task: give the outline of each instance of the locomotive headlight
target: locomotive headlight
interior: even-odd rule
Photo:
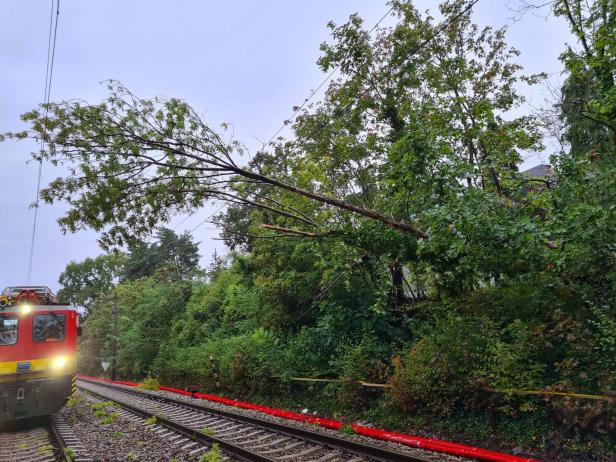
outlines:
[[[61,369],[66,365],[67,361],[65,357],[56,357],[52,359],[51,364],[52,368],[55,369]]]
[[[21,304],[19,310],[21,315],[25,316],[29,314],[32,310],[32,306],[28,304]]]

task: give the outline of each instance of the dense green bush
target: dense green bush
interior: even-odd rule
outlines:
[[[344,409],[358,410],[366,406],[371,396],[370,389],[361,385],[361,381],[373,383],[384,383],[388,381],[390,373],[389,362],[389,351],[382,345],[378,345],[378,339],[371,338],[367,332],[358,345],[346,345],[340,348],[339,355],[331,361],[342,381],[337,394],[340,406]]]
[[[161,352],[154,365],[154,369],[163,382],[173,383],[184,386],[191,386],[210,391],[223,389],[235,393],[255,393],[268,388],[272,381],[272,376],[279,371],[273,370],[273,360],[281,351],[276,337],[259,328],[251,333],[230,337],[215,337],[206,342],[189,347],[182,348],[170,345],[164,345]]]
[[[450,413],[456,404],[464,402],[480,393],[480,372],[486,360],[487,354],[494,341],[495,333],[493,324],[485,318],[470,319],[457,315],[450,315],[443,319],[437,320],[433,329],[428,335],[424,336],[413,345],[408,352],[394,359],[395,373],[391,381],[393,386],[392,394],[397,403],[408,411],[418,405],[424,405],[438,413]]]

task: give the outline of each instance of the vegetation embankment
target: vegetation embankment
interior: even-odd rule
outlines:
[[[103,103],[64,102],[25,115],[33,130],[12,137],[44,136],[50,144],[38,157],[67,164],[74,174],[52,182],[41,194],[46,201],[67,200],[71,208],[59,223],[71,232],[86,226],[102,232],[102,247],[125,249],[68,266],[61,278],[65,298],[87,309],[80,364],[85,372],[98,373],[101,359],[109,359],[116,346],[118,375],[133,378],[152,374],[161,382],[271,401],[288,398],[290,390],[306,390],[298,404],[331,412],[355,413],[388,426],[437,429],[439,433],[497,439],[507,447],[521,446],[563,461],[571,454],[589,452],[608,460],[615,451],[616,401],[516,394],[520,390],[579,392],[608,396],[616,395],[616,90],[614,75],[616,17],[613,0],[551,2],[552,14],[569,23],[573,43],[561,53],[566,79],[554,102],[539,114],[528,112],[519,87],[541,84],[545,75],[525,76],[503,30],[473,24],[471,3],[459,0],[441,4],[442,23],[418,12],[409,1],[393,2],[398,24],[370,35],[357,15],[342,25],[331,24],[333,43],[323,45],[319,64],[326,72],[338,66],[341,77],[331,83],[322,102],[301,112],[293,124],[294,140],[278,140],[239,166],[242,145],[219,133],[185,102],[174,99],[142,100],[117,83],[110,83],[110,97]],[[180,213],[191,213],[210,201],[225,201],[229,206],[213,218],[232,253],[203,271],[197,267],[197,248],[191,238],[159,227],[156,242],[144,242],[154,228]],[[543,149],[552,136],[559,142],[549,168],[532,177],[518,172],[524,154]],[[289,383],[291,376],[342,378],[341,384],[307,386]],[[359,380],[392,385],[381,396],[357,384]],[[119,308],[116,332],[112,321],[116,304]]]

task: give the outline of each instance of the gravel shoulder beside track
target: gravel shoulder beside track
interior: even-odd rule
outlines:
[[[73,404],[64,408],[61,414],[87,449],[94,460],[98,462],[123,462],[128,461],[159,462],[169,462],[173,460],[179,462],[195,462],[202,454],[190,455],[190,451],[184,450],[179,446],[171,444],[169,440],[161,436],[161,427],[157,425],[148,425],[143,418],[129,415],[116,406],[108,405],[101,409],[93,409],[92,404],[100,401],[91,399],[82,392],[78,392],[77,397]],[[104,412],[105,416],[96,415],[97,410]],[[114,415],[105,421],[105,417]]]
[[[327,434],[353,441],[380,446],[384,448],[400,451],[435,462],[468,462],[469,459],[419,449],[395,443],[380,440],[359,435],[348,435],[338,431],[328,429],[317,425],[284,419],[255,411],[229,406],[205,400],[193,398],[186,396],[164,391],[158,391],[138,390],[141,392],[155,396],[160,396],[200,405],[205,408],[216,409],[220,409],[258,418],[267,421],[276,422],[317,433]],[[134,387],[119,385],[114,386],[128,390],[135,391]]]

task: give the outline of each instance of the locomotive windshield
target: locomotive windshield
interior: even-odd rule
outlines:
[[[15,316],[8,316],[0,315],[0,346],[5,345],[12,345],[17,342],[18,322],[18,318]]]
[[[33,341],[37,343],[56,341],[62,341],[65,339],[66,331],[66,316],[63,314],[55,314],[51,313],[49,314],[43,314],[34,316],[33,327]]]

